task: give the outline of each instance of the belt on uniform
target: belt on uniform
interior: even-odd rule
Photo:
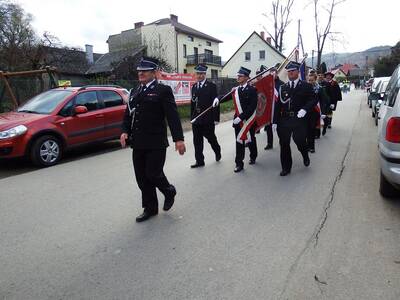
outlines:
[[[296,112],[292,111],[283,111],[282,113],[281,111],[281,116],[284,117],[293,117],[297,115]]]

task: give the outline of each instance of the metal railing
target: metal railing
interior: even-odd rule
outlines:
[[[220,66],[222,65],[221,58],[222,57],[218,56],[204,53],[206,54],[188,55],[187,56],[187,64],[190,65],[196,65],[200,63],[204,64],[208,64]]]

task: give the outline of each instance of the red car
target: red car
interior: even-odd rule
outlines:
[[[117,86],[86,86],[82,87],[57,88],[42,93],[32,98],[16,112],[12,112],[0,114],[0,158],[10,158],[28,156],[35,165],[43,167],[55,165],[61,158],[65,150],[73,147],[95,142],[110,140],[119,138],[121,131],[121,126],[126,105],[129,94],[127,90]]]

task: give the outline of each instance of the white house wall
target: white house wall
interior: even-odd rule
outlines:
[[[156,57],[164,59],[168,63],[175,69],[176,67],[176,42],[175,29],[171,24],[159,25],[152,24],[141,27],[142,39],[142,43],[147,46],[147,55]]]
[[[189,74],[192,70],[186,66],[187,62],[187,58],[184,57],[183,45],[186,45],[187,55],[194,55],[194,48],[197,47],[198,49],[198,54],[204,54],[206,49],[213,51],[213,55],[219,56],[219,44],[215,42],[211,41],[211,46],[207,46],[207,40],[203,39],[193,36],[194,40],[190,41],[187,34],[182,33],[178,33],[178,69],[180,73],[183,73],[185,68]],[[214,66],[209,66],[209,69],[207,73],[208,76],[211,76],[211,69]],[[220,70],[221,68],[216,65],[213,69]]]
[[[251,37],[247,41],[222,69],[222,76],[232,78],[236,77],[237,72],[241,66],[242,66],[251,70],[251,76],[254,76],[261,65],[265,65],[267,67],[271,67],[279,63],[283,62],[284,58],[264,42],[257,34],[253,33]],[[265,59],[259,59],[259,50],[265,50]],[[245,52],[251,52],[251,61],[245,61]]]

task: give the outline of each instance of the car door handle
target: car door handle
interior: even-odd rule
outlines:
[[[96,118],[103,118],[105,116],[102,114],[98,115],[96,115]]]

